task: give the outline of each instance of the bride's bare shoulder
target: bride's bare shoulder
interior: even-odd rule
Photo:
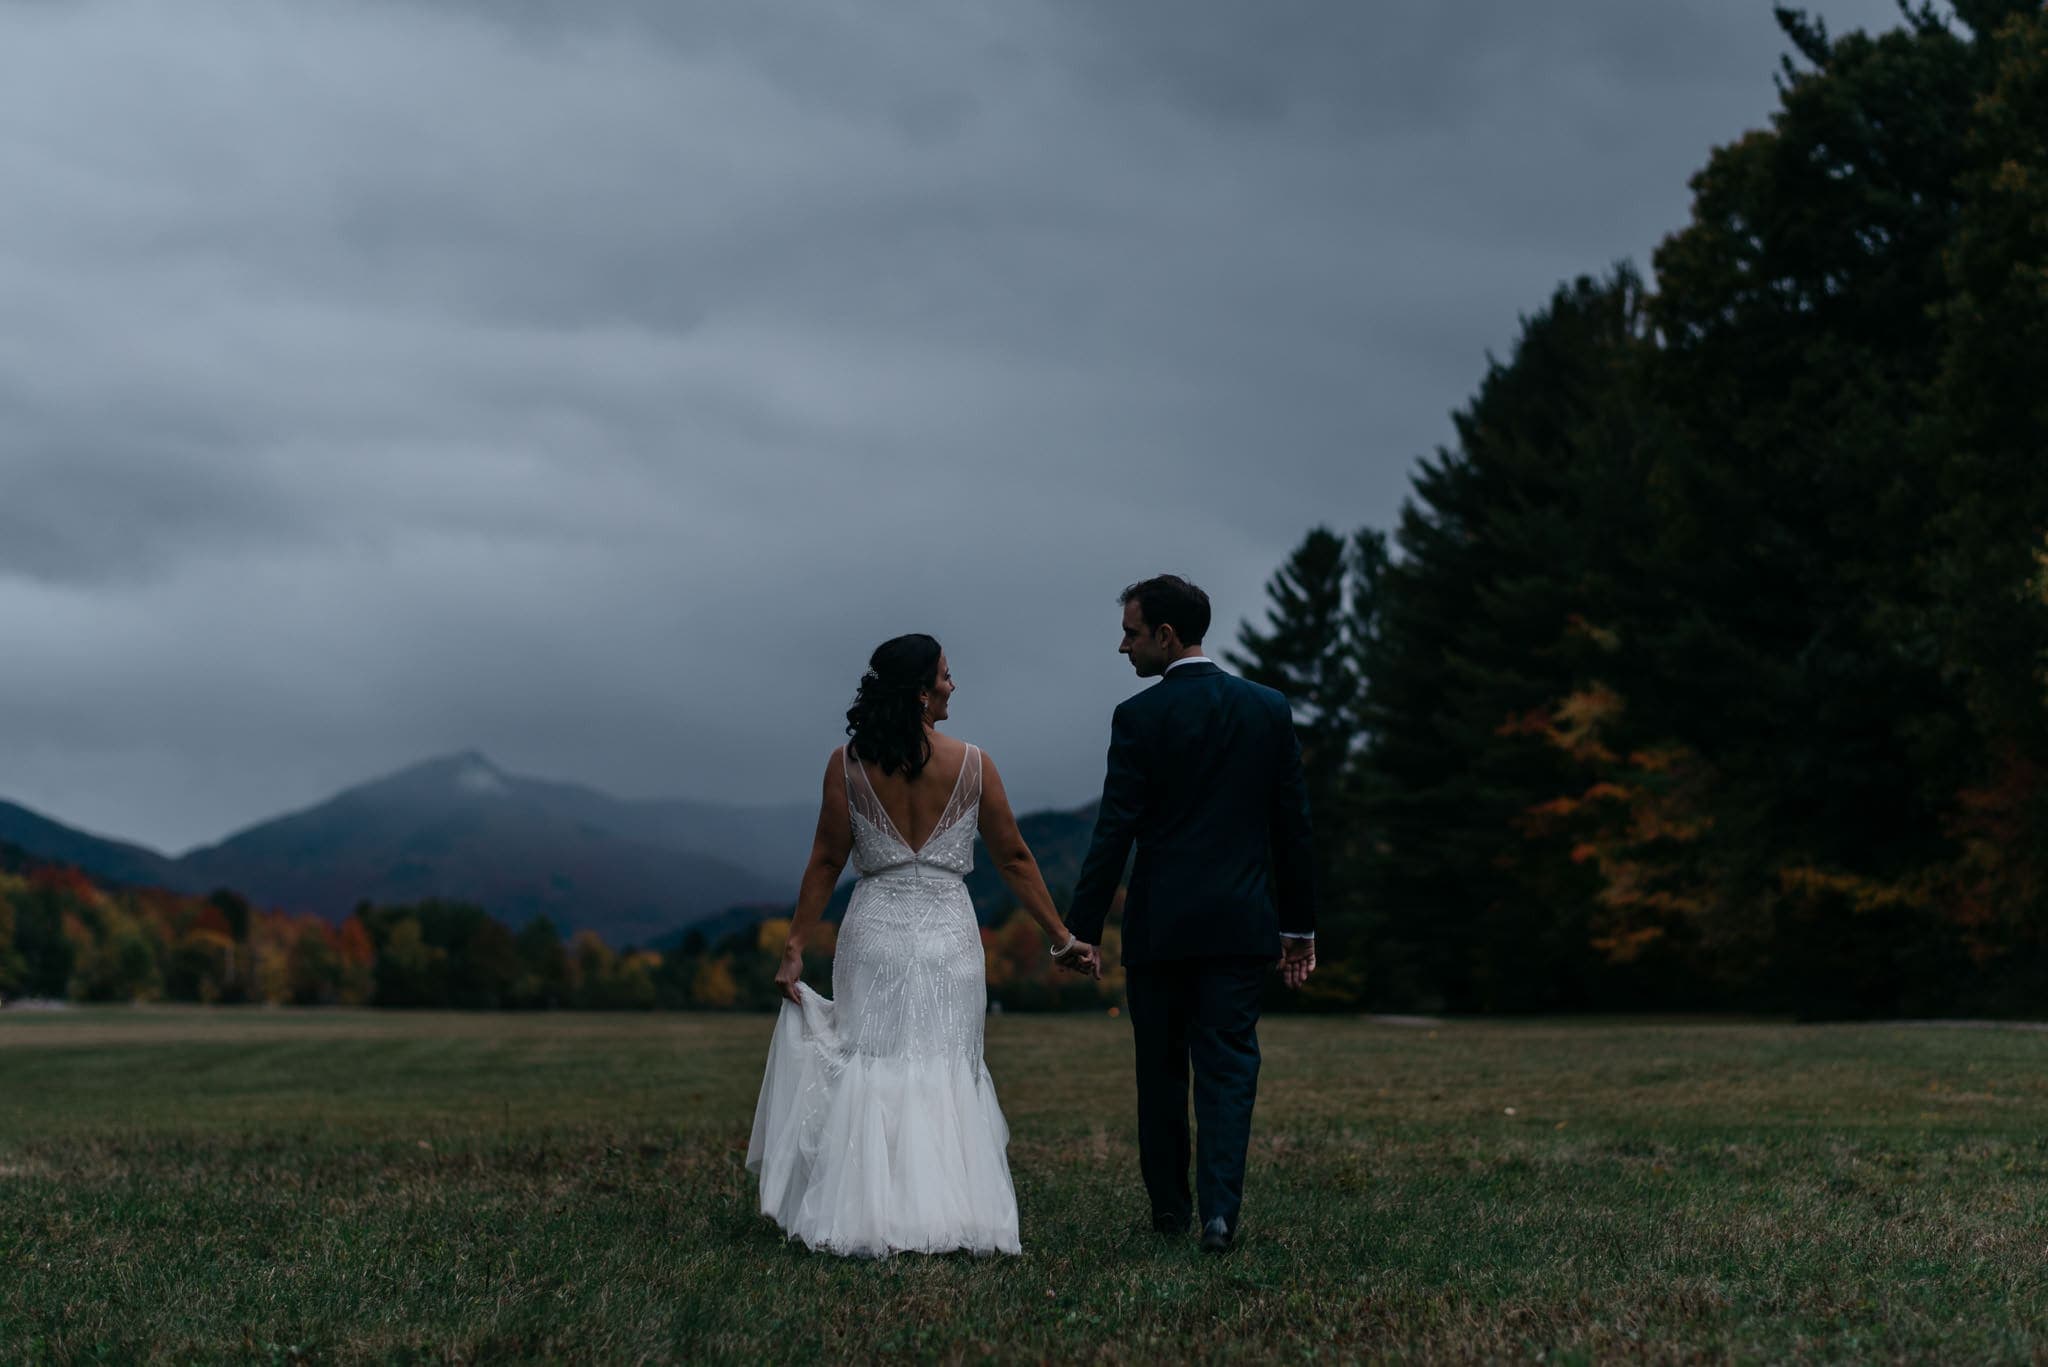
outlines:
[[[948,768],[952,769],[957,765],[963,772],[971,762],[981,782],[986,785],[993,768],[993,762],[979,746],[963,741],[955,741],[957,748],[949,757]]]

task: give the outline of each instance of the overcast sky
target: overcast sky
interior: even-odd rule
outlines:
[[[1422,0],[1401,4],[1219,0],[568,0],[0,3],[0,794],[73,824],[176,851],[423,757],[473,745],[508,769],[644,796],[809,801],[869,648],[907,629],[941,637],[960,685],[951,730],[988,748],[1021,808],[1085,802],[1099,784],[1109,709],[1136,686],[1115,650],[1120,586],[1170,568],[1210,589],[1223,645],[1278,561],[1311,524],[1390,526],[1415,460],[1449,438],[1448,417],[1558,280],[1648,254],[1687,214],[1686,180],[1713,147],[1768,119],[1781,40],[1764,0]],[[1828,0],[1831,28],[1891,25],[1890,0]]]

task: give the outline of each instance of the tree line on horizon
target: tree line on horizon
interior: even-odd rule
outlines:
[[[147,1002],[527,1010],[768,1009],[780,1001],[772,982],[791,922],[773,915],[713,939],[691,930],[669,949],[613,948],[592,930],[565,936],[543,915],[512,928],[474,904],[442,899],[403,905],[362,904],[338,925],[315,915],[259,909],[231,889],[201,896],[158,889],[103,886],[76,868],[43,863],[0,846],[0,1000],[23,997],[81,1002]],[[1021,910],[982,933],[991,1000],[1008,1009],[1105,1008],[1121,1001],[1120,970],[1095,984],[1058,971],[1044,952],[1042,933]],[[821,925],[809,966],[811,985],[828,994],[836,924]]]
[[[1897,30],[1831,37],[1816,18],[1778,9],[1789,44],[1771,124],[1717,150],[1692,181],[1692,218],[1656,249],[1654,286],[1627,265],[1559,287],[1455,416],[1456,444],[1421,462],[1393,534],[1312,529],[1270,582],[1265,620],[1242,628],[1234,663],[1295,699],[1316,816],[1324,927],[1315,995],[1324,1005],[1496,1011],[1733,1007],[1822,1015],[2039,1013],[2048,995],[2048,283],[2048,15],[2038,0],[1956,0],[1948,13],[1906,4]]]

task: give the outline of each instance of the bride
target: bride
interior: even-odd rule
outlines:
[[[785,996],[772,1039],[746,1162],[759,1179],[761,1208],[795,1240],[840,1254],[878,1256],[898,1251],[1020,1252],[1016,1204],[1006,1159],[1008,1130],[983,1061],[984,958],[974,909],[964,884],[978,830],[1012,893],[1049,936],[1061,967],[1100,976],[1096,951],[1067,933],[1018,828],[994,765],[977,748],[937,733],[955,688],[940,644],[929,636],[912,633],[877,647],[846,720],[850,741],[828,760],[817,832],[776,982]],[[832,967],[834,1000],[825,1000],[802,982],[803,948],[832,894],[849,853],[860,876],[840,929]]]

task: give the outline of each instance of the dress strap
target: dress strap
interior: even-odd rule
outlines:
[[[866,773],[864,765],[854,751],[850,741],[841,753],[850,810],[864,819],[871,826],[898,842],[902,840]]]
[[[963,757],[963,764],[954,789],[934,831],[943,831],[951,828],[979,807],[981,790],[981,753],[976,746],[969,744]]]

